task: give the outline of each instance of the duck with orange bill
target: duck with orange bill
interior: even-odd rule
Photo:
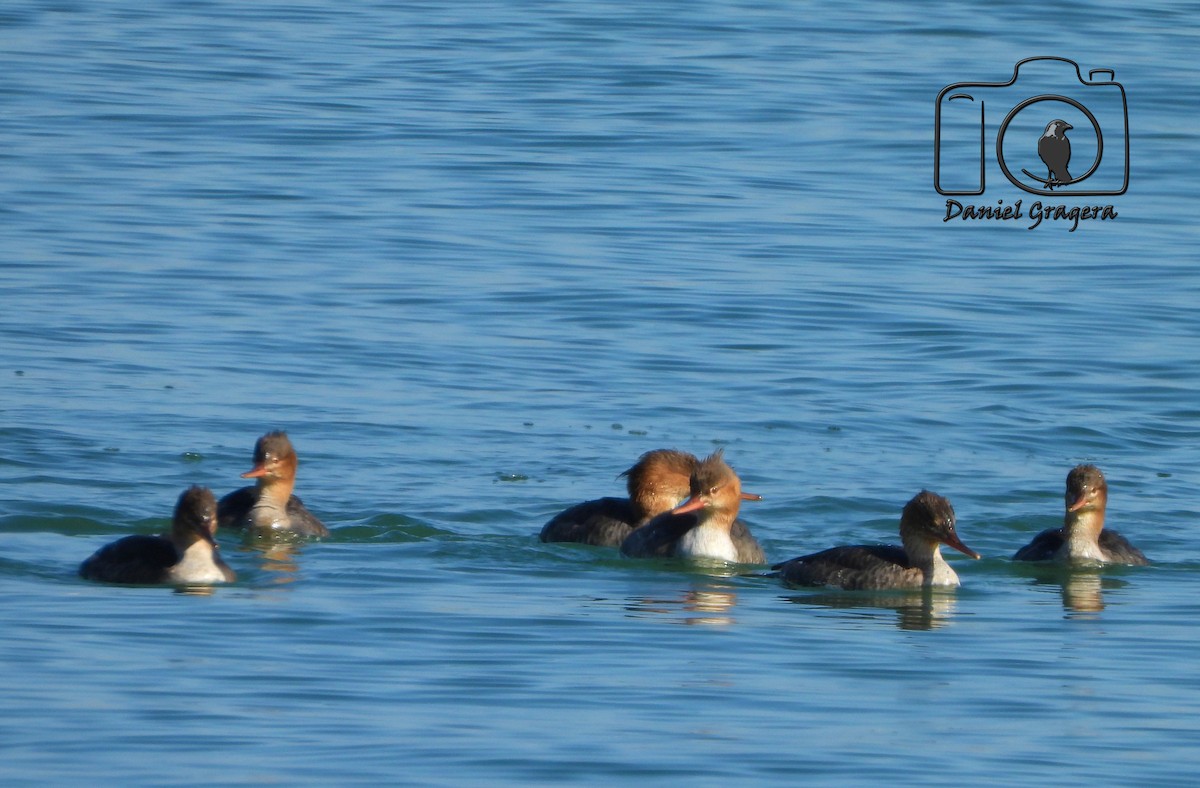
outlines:
[[[1064,527],[1044,530],[1013,556],[1016,561],[1053,561],[1078,564],[1105,564],[1148,565],[1149,561],[1143,553],[1118,532],[1105,528],[1105,518],[1108,494],[1107,484],[1103,474],[1098,467],[1085,463],[1072,469],[1066,478]]]
[[[559,513],[543,526],[539,537],[542,542],[570,542],[601,546],[617,547],[635,529],[659,514],[668,511],[688,496],[691,473],[698,461],[692,454],[671,449],[659,449],[644,453],[634,465],[620,475],[626,477],[628,498],[606,497],[578,504]]]
[[[689,498],[677,507],[654,518],[631,533],[621,544],[621,552],[628,557],[671,557],[714,560],[746,564],[764,564],[766,559],[761,547],[747,527],[735,528],[741,500],[761,500],[761,496],[742,492],[739,477],[723,459],[723,450],[719,450],[697,464],[689,479]]]
[[[296,452],[286,432],[277,431],[264,434],[256,443],[254,453],[254,468],[242,474],[243,478],[257,479],[256,485],[239,489],[223,497],[218,505],[218,516],[221,526],[249,530],[261,535],[290,533],[303,536],[320,537],[327,536],[329,532],[325,525],[307,509],[301,500],[293,494],[298,460]]]

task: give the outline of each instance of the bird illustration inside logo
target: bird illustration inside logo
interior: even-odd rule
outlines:
[[[1060,119],[1055,119],[1048,124],[1038,143],[1038,154],[1048,169],[1048,175],[1045,184],[1048,189],[1071,183],[1072,178],[1067,168],[1071,157],[1071,143],[1064,133],[1075,127]]]

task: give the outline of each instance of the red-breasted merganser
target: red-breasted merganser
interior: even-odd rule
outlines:
[[[325,537],[330,533],[325,525],[306,508],[300,499],[293,494],[298,459],[294,448],[285,432],[277,431],[265,434],[256,442],[253,468],[240,476],[258,480],[255,486],[241,488],[223,497],[218,504],[218,517],[221,527],[246,528],[265,533],[289,532],[305,536]]]
[[[1112,563],[1134,565],[1148,565],[1149,561],[1142,552],[1117,532],[1104,527],[1107,498],[1107,484],[1101,471],[1095,465],[1085,464],[1074,467],[1067,475],[1065,501],[1066,509],[1063,528],[1044,530],[1014,555],[1013,559],[1021,561],[1055,561],[1077,563]]]
[[[689,479],[689,499],[668,512],[655,517],[643,526],[632,531],[621,545],[621,553],[631,557],[673,557],[722,560],[733,563],[762,564],[766,559],[761,547],[748,528],[734,528],[741,500],[761,500],[761,496],[742,492],[739,477],[723,460],[723,450],[719,450],[697,464]]]
[[[633,529],[677,505],[688,496],[690,476],[698,461],[692,454],[669,449],[648,451],[640,457],[637,463],[620,475],[626,476],[629,498],[607,497],[578,504],[558,514],[541,528],[540,539],[544,542],[572,542],[601,546],[618,547]]]
[[[214,537],[217,526],[215,497],[208,488],[193,486],[180,495],[176,506],[169,536],[130,535],[102,547],[80,565],[79,573],[84,579],[123,584],[160,584],[203,585],[235,581],[236,575],[221,559]]]
[[[977,560],[981,556],[966,546],[957,536],[955,514],[947,498],[928,491],[921,491],[904,507],[899,526],[902,545],[863,545],[838,547],[796,558],[774,566],[785,584],[795,586],[831,586],[849,590],[864,589],[900,589],[960,585],[958,576],[940,554],[940,545],[945,544]]]

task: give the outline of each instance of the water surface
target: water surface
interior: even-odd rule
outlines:
[[[548,783],[1018,782],[1191,783],[1200,764],[1196,673],[1198,358],[1195,7],[1069,6],[1057,19],[1065,35],[1047,38],[1045,4],[945,5],[916,12],[878,2],[819,8],[787,3],[560,3],[547,6],[269,3],[216,3],[12,3],[0,13],[0,288],[0,585],[9,601],[1,611],[0,773],[7,784]],[[959,592],[915,596],[788,590],[761,573],[725,575],[535,539],[543,522],[570,503],[621,492],[619,474],[647,449],[669,446],[703,454],[720,447],[761,501],[742,511],[774,561],[840,543],[892,540],[902,504],[924,486],[953,500],[962,536],[985,560],[950,557],[964,582]],[[1052,54],[1114,71],[1129,95],[1132,182],[1111,223],[947,222],[931,176],[934,97],[950,82],[1006,78],[1020,58]],[[177,493],[193,482],[232,491],[260,433],[287,428],[302,456],[298,493],[334,530],[326,542],[272,549],[221,537],[240,581],[206,595],[92,585],[75,577],[77,563],[108,540],[165,528]],[[1110,521],[1155,560],[1153,567],[1068,573],[1016,566],[1007,557],[1039,530],[1060,523],[1065,473],[1085,460],[1102,466],[1110,483]]]

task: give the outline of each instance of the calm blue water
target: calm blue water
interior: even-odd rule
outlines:
[[[1200,676],[1195,668],[1200,591],[1200,376],[1198,4],[1067,4],[950,4],[913,11],[882,3],[614,3],[36,2],[17,0],[0,9],[0,586],[0,775],[6,784],[553,784],[900,783],[1192,783],[1200,763]],[[585,547],[540,544],[534,534],[560,508],[622,489],[616,475],[646,449],[669,446],[704,454],[719,446],[761,501],[742,510],[774,561],[840,543],[892,539],[902,504],[924,486],[954,501],[961,535],[985,560],[954,560],[964,587],[929,597],[786,591],[768,576],[714,576]],[[1128,93],[1131,179],[1113,222],[948,222],[932,178],[934,98],[950,82],[1005,80],[1018,60],[1042,54],[1114,71]],[[257,435],[287,428],[302,455],[298,493],[335,531],[326,542],[269,550],[222,537],[240,582],[206,596],[88,584],[74,575],[79,561],[112,538],[162,529],[183,486],[239,487]],[[1035,532],[1060,522],[1065,472],[1083,460],[1098,463],[1110,479],[1110,521],[1155,560],[1153,567],[1064,574],[1013,565],[1007,558]],[[1036,199],[991,181],[980,206]]]

